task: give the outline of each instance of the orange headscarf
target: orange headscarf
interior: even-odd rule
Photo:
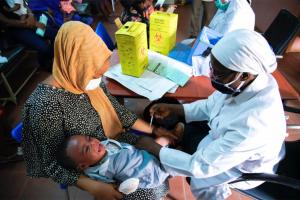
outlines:
[[[112,53],[106,46],[100,37],[96,35],[92,28],[80,22],[72,21],[64,24],[58,32],[55,40],[54,51],[53,77],[61,87],[72,93],[77,94],[87,93],[92,105],[99,114],[105,134],[108,138],[116,138],[122,131],[122,126],[114,108],[108,98],[100,87],[94,90],[86,91],[85,89],[88,83],[102,66],[107,59],[109,59]]]

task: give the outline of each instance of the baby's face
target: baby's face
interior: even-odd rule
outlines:
[[[99,162],[105,155],[106,154],[106,150],[99,140],[93,137],[81,135],[73,135],[75,136],[71,136],[67,149],[67,153],[75,162],[79,168],[83,170],[84,169]]]

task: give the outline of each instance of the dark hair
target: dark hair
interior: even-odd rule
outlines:
[[[75,162],[71,157],[67,155],[67,148],[70,141],[71,137],[66,137],[63,142],[58,146],[56,153],[56,158],[59,164],[63,167],[70,170],[71,169],[76,169],[76,167],[77,167]]]
[[[146,0],[121,0],[120,2],[123,7],[128,10],[132,7],[138,11],[139,12],[141,11],[139,7],[140,2],[141,3],[145,3]]]

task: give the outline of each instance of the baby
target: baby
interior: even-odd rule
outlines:
[[[130,178],[139,178],[139,188],[153,188],[158,186],[165,182],[170,175],[162,167],[158,159],[146,151],[137,149],[133,146],[128,144],[119,142],[111,139],[105,140],[100,142],[97,138],[83,135],[74,135],[65,139],[58,149],[57,154],[57,160],[62,166],[68,169],[75,169],[84,173],[92,179],[100,180],[107,183],[116,183],[118,184]]]
[[[6,2],[9,7],[4,7],[4,9],[8,12],[12,12],[18,15],[23,20],[27,18],[27,16],[28,12],[26,7],[24,3],[24,0],[6,0]]]

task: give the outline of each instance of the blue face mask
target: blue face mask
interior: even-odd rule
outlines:
[[[226,2],[227,3],[222,3],[222,0],[215,0],[215,4],[217,8],[221,10],[226,11],[229,5],[230,1]]]

